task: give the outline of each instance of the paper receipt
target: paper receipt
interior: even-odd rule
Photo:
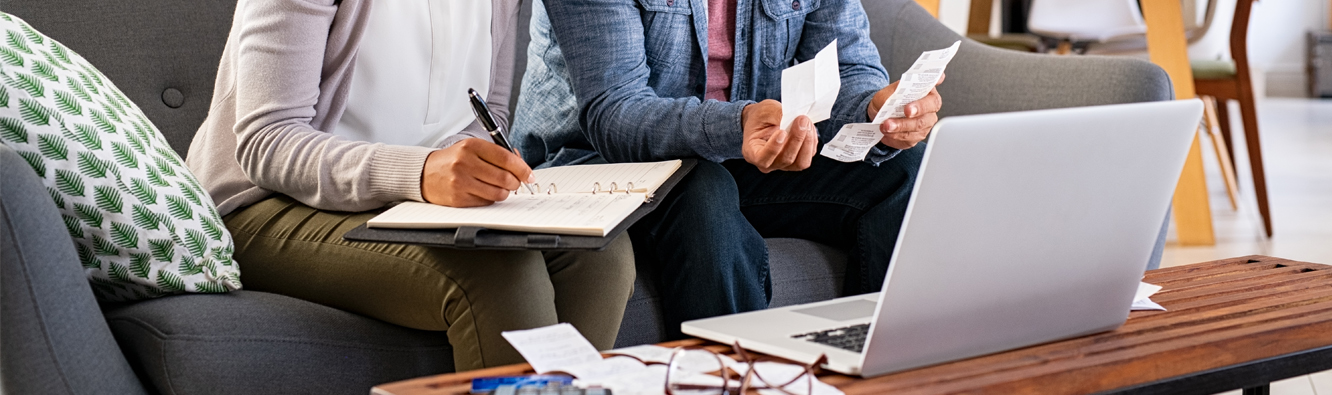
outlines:
[[[954,56],[960,45],[959,41],[946,48],[922,53],[913,65],[903,74],[895,91],[885,102],[871,123],[857,123],[845,124],[839,131],[837,135],[822,148],[821,155],[843,162],[854,162],[863,160],[870,150],[880,139],[879,125],[889,118],[901,118],[906,116],[904,111],[905,105],[924,98],[935,86],[944,72],[945,68]]]
[[[837,41],[833,40],[812,59],[782,71],[782,104],[783,116],[779,126],[782,130],[787,131],[794,119],[800,115],[806,115],[815,123],[828,119],[840,89],[840,79]]]

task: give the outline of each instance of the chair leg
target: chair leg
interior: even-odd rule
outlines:
[[[1263,222],[1266,235],[1271,238],[1273,232],[1264,170],[1255,105],[1254,99],[1251,92],[1242,92],[1239,100],[1252,176],[1254,184],[1255,194]]]
[[[1217,115],[1217,104],[1215,98],[1208,96],[1200,96],[1205,104],[1205,115],[1203,119],[1203,130],[1210,138],[1221,169],[1222,177],[1227,189],[1229,200],[1233,210],[1238,210],[1238,193],[1236,176],[1229,153],[1229,146],[1217,130],[1219,122]]]
[[[1231,130],[1231,119],[1228,110],[1228,100],[1217,100],[1215,107],[1216,113],[1219,120],[1218,124],[1222,137],[1227,143],[1226,149],[1232,169],[1236,166],[1233,148],[1233,141]]]

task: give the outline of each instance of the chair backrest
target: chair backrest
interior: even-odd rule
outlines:
[[[1089,41],[1104,42],[1117,37],[1145,32],[1145,24],[1136,0],[1033,0],[1028,18],[1028,29],[1033,33],[1056,38],[1064,38],[1076,41]]]
[[[1253,3],[1258,0],[1237,0],[1230,35],[1230,47],[1231,57],[1234,61],[1236,66],[1237,77],[1244,86],[1251,86],[1248,80],[1250,78],[1247,51],[1247,35],[1252,7]]]

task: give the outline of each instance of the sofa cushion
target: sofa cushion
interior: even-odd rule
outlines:
[[[232,241],[210,200],[178,156],[142,112],[86,60],[54,40],[38,32],[16,17],[0,12],[0,96],[0,141],[10,146],[42,177],[58,209],[96,292],[102,300],[117,301],[142,299],[181,291],[217,293],[240,289],[239,271],[232,259]]]
[[[239,291],[226,294],[170,296],[106,309],[107,322],[130,362],[147,384],[163,394],[278,394],[282,393],[323,394],[366,394],[372,386],[393,381],[454,371],[452,353],[445,333],[409,329],[362,316],[280,295],[253,291]]]

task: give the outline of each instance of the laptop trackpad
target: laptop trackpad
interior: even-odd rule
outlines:
[[[862,299],[848,301],[834,304],[791,310],[795,312],[822,318],[838,321],[843,321],[871,317],[878,302]]]

